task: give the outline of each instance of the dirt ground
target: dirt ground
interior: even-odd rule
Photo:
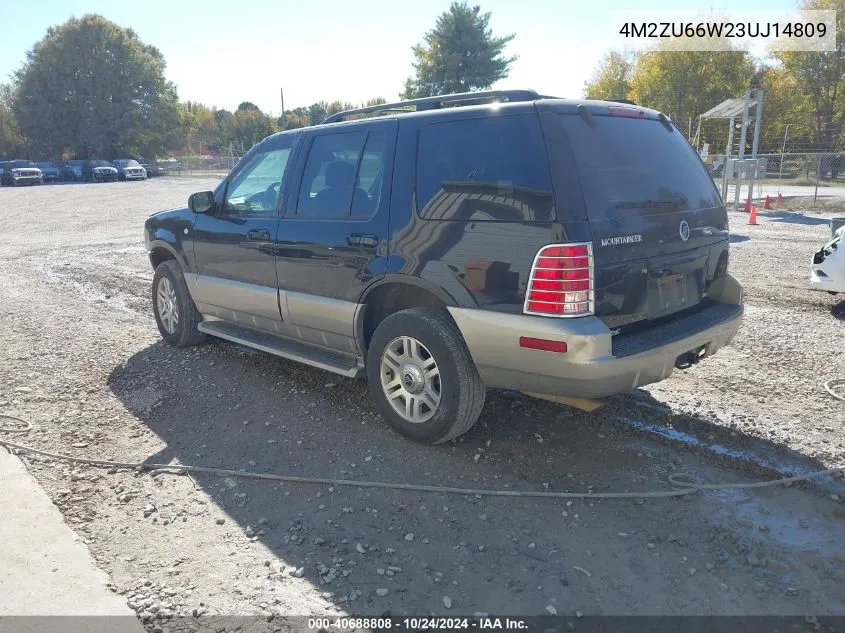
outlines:
[[[198,465],[306,476],[520,490],[665,491],[670,473],[689,472],[708,482],[749,482],[764,476],[817,469],[845,463],[845,405],[824,392],[822,381],[845,376],[842,340],[844,310],[838,298],[806,290],[810,256],[829,234],[820,216],[798,216],[780,211],[761,214],[759,226],[746,226],[746,214],[732,214],[731,270],[746,287],[748,313],[733,346],[656,386],[612,399],[593,415],[510,392],[490,392],[478,426],[458,441],[434,448],[412,444],[388,430],[374,414],[364,384],[221,342],[181,351],[162,344],[150,310],[151,271],[142,242],[142,221],[157,210],[184,204],[190,192],[211,188],[215,182],[188,178],[143,182],[0,189],[0,412],[27,418],[34,429],[12,439],[47,450],[106,459]],[[190,477],[82,467],[21,456],[150,632],[175,628],[174,614],[202,619],[217,614],[563,614],[745,614],[845,615],[845,511],[843,482],[829,477],[811,489],[799,486],[699,493],[682,498],[585,501],[497,498],[271,482],[201,475]]]

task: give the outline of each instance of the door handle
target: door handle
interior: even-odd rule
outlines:
[[[378,237],[373,234],[366,234],[354,233],[347,236],[347,244],[351,246],[354,245],[359,245],[369,247],[375,247],[378,243]]]
[[[254,229],[248,231],[246,235],[248,241],[265,241],[269,242],[271,238],[269,230],[263,229]]]

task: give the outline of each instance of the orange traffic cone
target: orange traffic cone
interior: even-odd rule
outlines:
[[[766,195],[763,208],[767,210],[769,210],[772,208],[771,203],[770,196]]]
[[[756,204],[751,206],[750,215],[748,222],[748,225],[757,225],[757,209]]]
[[[778,193],[777,202],[779,206],[782,202],[782,200],[783,198],[781,193]]]

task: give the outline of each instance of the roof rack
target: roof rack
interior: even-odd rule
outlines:
[[[471,102],[494,99],[504,99],[510,102],[534,101],[542,98],[538,93],[532,90],[494,90],[433,96],[387,104],[382,104],[349,110],[333,114],[324,119],[321,124],[331,123],[345,120],[349,116],[369,113],[410,112],[439,109],[447,105],[457,105],[463,102]]]

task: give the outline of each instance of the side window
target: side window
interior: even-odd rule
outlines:
[[[291,150],[289,147],[256,154],[245,168],[229,183],[223,213],[227,215],[272,215],[275,211],[279,195],[282,188],[282,180]]]
[[[384,176],[387,135],[382,131],[371,131],[368,136],[359,165],[350,213],[350,217],[369,217],[379,206]]]
[[[378,174],[362,179],[359,168],[365,148],[370,148],[367,131],[360,131],[316,136],[311,146],[304,170],[297,203],[297,216],[305,218],[338,219],[349,217],[351,208],[356,207],[355,215],[361,214],[367,215],[365,208],[371,204],[370,192],[363,187],[367,185],[372,186]]]
[[[417,208],[422,218],[439,220],[543,222],[552,219],[553,201],[548,161],[539,122],[533,113],[433,123],[422,127],[419,134],[416,185]]]

